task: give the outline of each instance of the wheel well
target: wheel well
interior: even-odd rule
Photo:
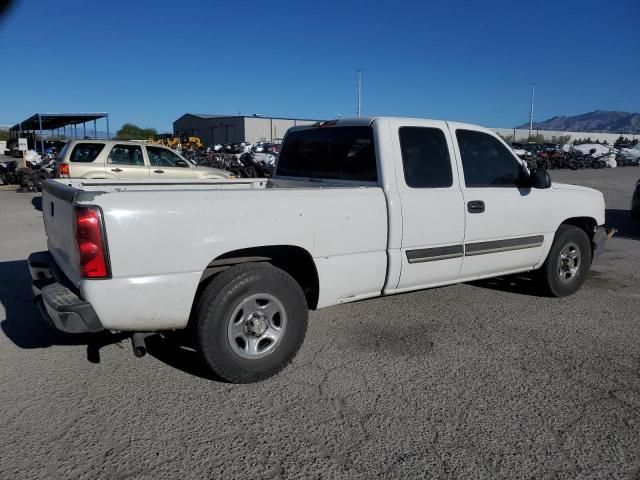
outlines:
[[[238,264],[256,262],[267,262],[289,273],[298,283],[304,292],[309,309],[313,310],[317,307],[319,292],[319,282],[317,270],[312,257],[308,251],[300,247],[285,245],[266,246],[241,249],[229,252],[222,255],[210,262],[201,277],[199,291],[210,278],[220,272]]]
[[[585,231],[590,241],[592,252],[592,256],[595,250],[595,246],[593,242],[594,237],[597,227],[598,227],[597,222],[594,218],[590,217],[575,217],[564,220],[561,224],[567,225],[571,225],[579,228]]]
[[[571,225],[580,228],[585,231],[585,232],[592,241],[597,227],[597,222],[594,218],[590,217],[573,217],[563,221],[562,224],[567,225]]]

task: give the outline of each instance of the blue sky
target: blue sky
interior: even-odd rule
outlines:
[[[195,2],[115,0],[14,0],[14,5],[0,22],[0,52],[4,74],[0,76],[0,124],[12,124],[36,112],[109,111],[113,130],[126,121],[168,132],[173,121],[185,112],[331,118],[356,114],[356,68],[363,68],[363,113],[451,119],[493,126],[512,126],[528,121],[530,82],[536,82],[536,120],[600,110],[640,111],[640,0],[470,1],[278,1],[207,1]]]

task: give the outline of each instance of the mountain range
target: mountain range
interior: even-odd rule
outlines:
[[[615,111],[606,111],[599,110],[574,116],[555,116],[544,121],[533,123],[533,129],[563,131],[588,132],[596,132],[630,134],[636,134],[640,133],[640,113],[634,113]],[[523,129],[529,129],[529,122],[514,128]]]

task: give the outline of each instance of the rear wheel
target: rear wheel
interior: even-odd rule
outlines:
[[[558,297],[568,296],[576,292],[583,284],[591,264],[592,256],[591,243],[586,233],[580,228],[570,225],[561,225],[557,231],[552,246],[545,262],[539,271],[539,281],[545,293]]]
[[[266,263],[253,263],[235,266],[217,275],[203,291],[195,313],[195,345],[202,360],[210,369],[225,380],[235,383],[247,383],[259,381],[274,375],[284,368],[293,358],[303,342],[307,329],[308,309],[305,297],[298,283],[286,272]]]

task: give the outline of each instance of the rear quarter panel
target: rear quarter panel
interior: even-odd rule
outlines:
[[[228,252],[249,247],[273,245],[291,245],[306,249],[314,258],[320,281],[319,307],[380,294],[386,275],[387,221],[385,199],[381,188],[336,188],[225,190],[137,192],[133,191],[109,193],[96,196],[94,202],[103,208],[113,277],[108,286],[92,280],[80,282],[84,297],[93,304],[106,328],[132,330],[149,330],[185,327],[198,284],[204,270],[211,261]]]

